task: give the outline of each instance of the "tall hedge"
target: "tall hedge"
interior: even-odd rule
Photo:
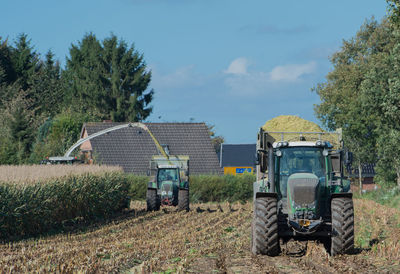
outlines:
[[[236,201],[245,201],[251,199],[253,194],[253,183],[255,180],[255,175],[244,175],[240,176],[226,175],[222,176],[212,175],[194,175],[190,177],[190,202],[218,202],[227,201],[231,202]],[[144,200],[146,196],[148,177],[142,176],[129,175],[130,188],[130,192],[129,194],[133,200]]]
[[[54,229],[60,229],[64,225],[78,220],[87,222],[95,219],[107,217],[127,206],[129,201],[128,193],[130,185],[126,177],[123,173],[113,172],[111,173],[95,174],[73,175],[54,179],[44,182],[39,182],[26,184],[10,183],[0,183],[0,238],[4,240],[20,237],[36,235],[47,232]]]
[[[190,182],[190,194],[191,202],[218,202],[227,201],[231,202],[238,201],[245,201],[251,199],[253,194],[253,183],[255,180],[255,175],[243,175],[239,176],[227,175],[222,176],[210,175],[200,175],[196,176],[192,176]]]

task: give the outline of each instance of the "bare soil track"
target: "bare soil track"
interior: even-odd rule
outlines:
[[[250,253],[250,227],[252,212],[252,204],[191,204],[191,212],[176,212],[174,208],[164,208],[159,212],[145,213],[145,203],[133,203],[132,211],[108,224],[90,228],[85,232],[76,232],[5,244],[0,245],[0,273],[17,272],[97,272],[147,273],[151,272],[174,273],[331,273],[393,273],[400,272],[400,216],[398,210],[382,206],[370,201],[355,200],[356,236],[356,249],[354,254],[334,257],[328,256],[322,244],[315,242],[290,242],[282,246],[282,254],[276,257],[255,256]]]

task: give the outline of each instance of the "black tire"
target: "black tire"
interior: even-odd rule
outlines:
[[[183,210],[189,211],[189,190],[187,189],[179,189],[178,200],[178,210],[181,211],[185,211]]]
[[[332,226],[332,231],[330,249],[330,254],[333,256],[340,254],[348,254],[352,252],[354,248],[354,214],[353,203],[352,198],[344,197],[338,198],[333,198],[331,202]]]
[[[160,205],[161,203],[159,195],[157,195],[157,189],[147,189],[147,199],[146,197],[147,205],[147,211],[156,211],[160,210]]]
[[[277,199],[272,197],[260,197],[255,200],[254,205],[254,211],[252,227],[252,254],[261,254],[271,256],[275,256],[279,255],[280,251],[278,231],[277,203]]]

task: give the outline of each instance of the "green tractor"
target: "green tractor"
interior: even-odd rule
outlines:
[[[147,193],[147,211],[158,211],[161,205],[166,206],[177,206],[180,211],[184,210],[189,211],[189,156],[168,156],[168,158],[161,156],[153,156],[151,161],[149,174],[152,178],[148,184]]]
[[[277,132],[266,132],[260,128],[257,144],[257,180],[254,184],[254,209],[252,225],[252,234],[251,249],[252,253],[273,256],[280,255],[280,245],[292,239],[303,241],[312,240],[318,240],[323,243],[331,255],[351,253],[354,246],[354,214],[352,196],[350,189],[350,181],[343,175],[343,163],[351,164],[351,153],[344,151],[340,133],[329,133],[339,138],[335,149],[330,141],[322,140],[327,133]],[[295,139],[288,139],[284,136],[296,135]],[[282,141],[276,141],[273,136],[280,136]]]

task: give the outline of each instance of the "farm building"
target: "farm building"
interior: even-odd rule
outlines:
[[[221,144],[220,155],[220,165],[223,169],[225,174],[231,174],[236,175],[246,173],[253,173],[255,169],[255,164],[256,144]]]
[[[375,171],[375,164],[365,163],[361,165],[361,172],[363,187],[363,189],[367,190],[371,190],[376,188],[377,187],[374,181],[374,178],[376,174]],[[352,167],[351,165],[347,167],[346,167],[348,174],[348,176],[354,180],[358,180],[359,176],[359,171],[357,167]]]
[[[121,166],[126,172],[145,175],[149,167],[149,163],[152,156],[160,154],[149,133],[141,128],[133,127],[128,127],[119,130],[113,131],[90,140],[82,144],[80,149],[87,159],[94,159],[99,163],[109,165]],[[170,155],[188,155],[190,158],[190,174],[222,174],[222,169],[220,168],[217,155],[212,144],[208,129],[204,123],[144,123],[149,129],[161,145],[168,148]],[[126,123],[99,122],[101,123],[87,123],[83,125],[81,133],[81,139],[105,129]]]

